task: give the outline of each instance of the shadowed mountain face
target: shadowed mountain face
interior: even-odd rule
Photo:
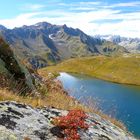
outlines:
[[[12,85],[15,89],[16,87],[21,85],[21,88],[25,88],[24,89],[29,91],[33,87],[33,83],[32,78],[27,68],[23,66],[23,64],[18,60],[9,46],[1,37],[0,40],[0,87],[11,87],[12,89]],[[14,87],[14,83],[16,85],[17,83],[17,86]]]
[[[85,34],[85,33],[78,29],[76,29],[70,28],[65,25],[60,26],[51,24],[46,22],[42,22],[34,25],[28,26],[24,26],[19,28],[9,29],[4,28],[6,27],[0,26],[0,33],[3,37],[10,45],[11,47],[14,51],[20,58],[28,60],[32,65],[38,68],[38,67],[42,67],[44,66],[53,64],[62,60],[71,58],[76,57],[88,56],[101,54],[106,55],[117,55],[124,52],[128,52],[123,47],[119,46],[107,41],[103,41],[99,38],[94,38]]]
[[[0,30],[7,30],[5,29],[7,28],[2,25],[0,25]]]

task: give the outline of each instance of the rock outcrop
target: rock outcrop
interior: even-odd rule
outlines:
[[[0,140],[56,140],[59,138],[63,138],[63,135],[58,128],[51,123],[52,119],[58,116],[67,115],[68,111],[60,110],[53,108],[46,108],[36,109],[26,105],[15,102],[12,102],[7,101],[3,102],[0,102]],[[102,118],[96,114],[87,114],[88,116],[88,120],[87,118],[86,123],[90,125],[87,131],[78,130],[80,135],[82,140],[137,140],[127,132],[119,128],[113,124],[109,121]]]
[[[126,48],[129,52],[134,53],[140,53],[140,38],[136,38],[124,37],[117,35],[102,35],[97,37],[99,37],[99,38],[107,40],[105,41],[110,41],[114,43],[115,44],[117,44]]]
[[[29,89],[33,88],[33,80],[31,75],[27,68],[19,61],[10,47],[1,37],[0,40],[0,80],[1,82],[0,86],[5,84],[7,84],[4,81],[6,81],[6,79],[9,79],[14,80],[15,84],[17,81],[18,85],[21,84],[22,86],[21,88],[25,87],[23,88],[25,89]],[[9,82],[7,81],[7,83],[11,83],[10,82],[9,80]]]

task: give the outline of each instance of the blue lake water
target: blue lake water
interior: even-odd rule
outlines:
[[[86,76],[80,75],[75,74],[61,73],[59,77],[58,78],[63,84],[64,88],[67,90],[70,95],[86,103],[89,98],[91,103],[91,97],[92,97],[94,101],[93,102],[97,104],[95,105],[105,113],[114,117],[120,120],[127,126],[128,130],[134,134],[135,136],[140,137],[140,87],[129,86],[127,85],[118,84],[97,79]]]

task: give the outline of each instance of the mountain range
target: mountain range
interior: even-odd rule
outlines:
[[[54,64],[63,60],[75,57],[89,56],[102,54],[100,55],[119,55],[125,52],[128,52],[125,48],[117,44],[112,43],[112,42],[107,40],[107,41],[102,39],[98,37],[92,37],[86,34],[82,31],[81,30],[68,27],[65,25],[53,25],[49,23],[45,22],[41,22],[34,25],[27,26],[25,25],[21,27],[12,29],[8,29],[0,24],[0,34],[4,39],[10,46],[17,56],[18,57],[23,61],[27,61],[31,63],[34,67],[38,68]]]
[[[125,47],[129,52],[136,53],[140,53],[140,38],[134,38],[126,37],[122,37],[119,35],[99,35],[98,37],[101,39],[112,42],[112,43]]]

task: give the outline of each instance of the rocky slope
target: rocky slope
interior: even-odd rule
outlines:
[[[104,36],[98,36],[102,39],[106,39],[104,40],[110,41],[121,46],[123,46],[128,50],[131,52],[136,53],[140,53],[140,39],[138,38],[132,38],[122,37],[118,35],[106,35]]]
[[[87,56],[100,54],[107,55],[116,54],[114,55],[120,54],[127,51],[123,47],[114,44],[110,42],[104,41],[98,38],[89,36],[80,30],[67,27],[66,25],[58,26],[60,25],[53,25],[49,23],[45,22],[41,22],[34,25],[29,26],[25,26],[18,28],[11,29],[7,29],[3,26],[0,26],[0,33],[11,46],[11,48],[15,51],[17,55],[23,59],[26,59],[32,64],[36,67],[42,67],[48,65],[53,64],[59,61],[73,57]]]
[[[60,110],[52,108],[48,108],[36,109],[26,105],[14,102],[10,102],[6,101],[4,102],[0,102],[0,140],[56,140],[59,138],[63,138],[63,135],[59,128],[58,128],[51,123],[51,120],[56,117],[64,115],[67,115],[68,111]],[[86,123],[90,125],[87,131],[78,130],[81,137],[81,140],[92,140],[90,139],[99,140],[137,140],[127,132],[126,131],[119,128],[108,121],[95,114],[87,114],[88,116]]]
[[[29,89],[33,87],[32,78],[27,68],[21,64],[19,60],[18,60],[9,46],[1,37],[0,40],[0,87],[6,86],[8,87],[13,86],[9,84],[11,84],[12,81],[14,87],[14,84],[17,84],[18,87],[18,84],[22,84],[22,86],[24,86],[20,88],[25,88]],[[8,84],[10,85],[6,85],[7,84]]]

